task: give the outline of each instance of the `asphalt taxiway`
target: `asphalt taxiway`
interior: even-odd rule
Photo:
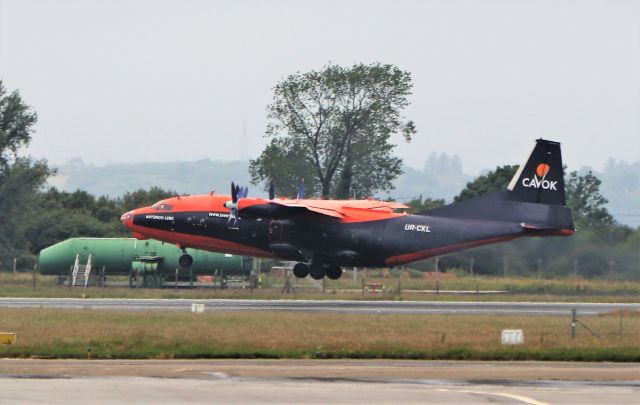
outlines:
[[[640,392],[640,364],[541,362],[392,361],[320,360],[148,360],[135,361],[115,360],[86,361],[76,360],[22,360],[0,359],[0,403],[42,403],[59,404],[110,403],[172,404],[177,403],[453,403],[493,404],[498,403],[541,405],[558,403],[575,404],[633,403]]]
[[[198,300],[184,299],[131,299],[77,298],[0,298],[0,308],[41,308],[114,310],[129,311],[154,310],[191,311],[192,303],[205,304],[205,311],[222,311],[265,310],[355,313],[418,314],[474,314],[497,315],[568,315],[575,308],[581,316],[597,315],[620,310],[631,311],[640,311],[640,303],[595,303],[513,302],[454,302],[432,301],[366,301],[344,300],[283,300],[209,299]]]

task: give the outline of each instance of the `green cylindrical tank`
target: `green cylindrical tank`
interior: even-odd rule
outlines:
[[[41,274],[56,275],[67,275],[78,254],[81,265],[86,263],[91,254],[93,269],[100,269],[104,267],[107,275],[128,275],[132,270],[160,271],[164,273],[174,272],[178,266],[178,259],[182,252],[177,246],[153,240],[138,240],[134,238],[72,238],[42,250],[39,259],[39,267]],[[188,249],[188,253],[193,257],[193,263],[190,268],[194,274],[214,274],[222,272],[226,275],[239,274],[249,274],[252,264],[250,259],[238,256],[210,252],[192,249]]]

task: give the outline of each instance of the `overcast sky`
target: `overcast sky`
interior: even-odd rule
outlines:
[[[411,166],[420,168],[432,150],[461,155],[465,172],[472,173],[501,164],[520,162],[537,136],[563,142],[564,161],[573,169],[587,164],[600,170],[608,157],[635,161],[640,159],[640,1],[449,0],[445,1],[182,1],[136,0],[110,1],[0,0],[0,77],[9,89],[17,89],[40,116],[29,154],[60,164],[77,155],[91,163],[212,159],[234,160],[243,158],[242,129],[245,122],[249,157],[256,157],[265,145],[266,107],[272,97],[272,86],[291,72],[319,69],[329,61],[341,64],[381,62],[396,65],[412,74],[414,87],[406,117],[415,121],[418,131],[410,145],[400,143],[397,152]]]

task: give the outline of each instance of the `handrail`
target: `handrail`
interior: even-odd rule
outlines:
[[[92,264],[91,262],[92,260],[91,253],[88,258],[87,264],[85,270],[85,278],[84,287],[86,288],[88,284],[89,276],[92,268]]]
[[[79,254],[77,254],[73,268],[71,284],[71,286],[75,286],[77,275],[79,268]]]

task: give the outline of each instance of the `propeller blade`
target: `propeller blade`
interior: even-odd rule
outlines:
[[[297,199],[304,199],[304,192],[305,194],[304,185],[304,181],[302,178],[300,182],[298,185],[298,190]]]
[[[245,186],[243,189],[242,194],[242,198],[247,198],[248,196],[248,186]]]
[[[238,197],[237,192],[237,188],[233,181],[231,184],[231,193],[232,201],[234,204],[237,203]]]
[[[272,200],[275,198],[275,188],[273,180],[271,180],[269,184],[269,199]]]

